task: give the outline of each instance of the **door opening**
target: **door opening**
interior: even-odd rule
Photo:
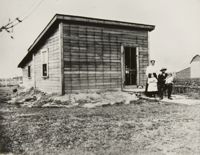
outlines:
[[[136,48],[134,47],[126,47],[124,48],[125,64],[124,62],[125,68],[125,86],[136,85],[137,85],[137,61]]]

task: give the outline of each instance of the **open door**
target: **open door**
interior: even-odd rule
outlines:
[[[124,85],[126,86],[130,86],[137,85],[137,51],[135,47],[124,47],[124,62],[125,68]]]

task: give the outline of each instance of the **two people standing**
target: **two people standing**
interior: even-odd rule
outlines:
[[[158,70],[155,64],[155,60],[151,60],[149,65],[146,70],[147,80],[146,89],[145,91],[147,96],[151,97],[155,97],[157,93],[161,100],[162,98],[163,100],[163,94],[167,89],[168,99],[172,99],[171,96],[173,85],[173,77],[171,73],[167,74],[166,71],[168,69],[164,68],[163,68],[159,71],[162,73],[158,73]]]

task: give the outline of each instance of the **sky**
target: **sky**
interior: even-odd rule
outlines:
[[[189,66],[190,61],[195,54],[200,54],[200,0],[43,0],[37,9],[34,9],[41,0],[0,0],[0,26],[7,24],[10,17],[11,21],[17,17],[22,18],[27,15],[29,15],[23,22],[14,27],[13,35],[14,39],[11,39],[9,34],[5,32],[0,32],[0,78],[5,77],[10,77],[20,75],[22,74],[21,69],[17,68],[18,64],[26,54],[29,47],[50,20],[56,13],[74,15],[91,17],[107,19],[124,21],[136,23],[150,24],[156,26],[154,31],[150,32],[149,43],[151,59],[155,59],[157,64],[161,68],[166,67],[171,71],[178,71]]]

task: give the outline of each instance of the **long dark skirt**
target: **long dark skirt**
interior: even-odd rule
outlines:
[[[145,95],[148,96],[149,95],[148,92],[148,84],[146,80],[145,92]]]

